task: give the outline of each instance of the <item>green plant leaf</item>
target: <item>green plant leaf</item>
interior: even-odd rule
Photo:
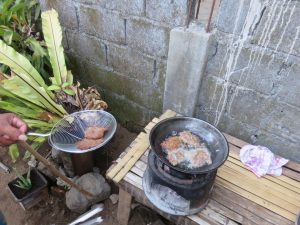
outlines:
[[[39,55],[37,56],[43,57],[47,55],[47,53],[45,49],[41,46],[40,42],[35,39],[36,38],[30,37],[25,40],[25,43],[30,45],[30,47],[34,53],[34,55]]]
[[[16,183],[15,186],[20,188],[23,189],[27,189],[25,185],[20,181],[19,180],[17,185]]]
[[[30,177],[31,171],[31,167],[29,167],[27,174],[26,180],[27,180],[30,185],[31,183]]]
[[[45,83],[43,79],[33,66],[30,63],[28,59],[14,50],[14,49],[7,45],[1,40],[0,41],[0,63],[2,63],[8,66],[25,81],[37,86],[46,87]]]
[[[9,30],[6,30],[3,35],[3,38],[6,43],[10,45],[12,43],[13,35],[13,31]]]
[[[29,108],[24,107],[24,105],[16,105],[10,101],[1,101],[0,99],[0,108],[8,111],[13,112],[20,115],[24,117],[31,118],[38,118],[41,112],[42,111],[36,111]]]
[[[25,159],[25,160],[30,158],[31,154],[29,151],[26,151],[24,155],[23,159]]]
[[[2,12],[3,14],[7,13],[8,9],[12,3],[14,1],[12,0],[6,0],[4,4],[3,3]]]
[[[48,89],[48,90],[55,91],[60,91],[61,89],[61,87],[53,84],[54,85],[49,86]]]
[[[7,98],[12,99],[12,100],[17,103],[15,104],[20,106],[24,105],[24,107],[29,108],[36,111],[40,112],[40,113],[44,111],[41,107],[37,106],[37,105],[30,102],[25,99],[23,99],[17,96],[11,92],[2,87],[4,86],[2,85],[0,85],[0,97],[1,97],[3,101],[8,101]],[[4,73],[3,75],[5,75]]]
[[[15,144],[13,144],[9,146],[9,154],[13,162],[15,163],[16,161],[19,157],[19,150],[17,145]]]
[[[71,85],[69,82],[66,82],[62,84],[62,88],[63,88],[67,87]]]
[[[41,11],[40,5],[37,5],[35,9],[35,14],[34,19],[37,20],[40,15]]]
[[[19,76],[15,76],[3,81],[2,82],[3,87],[13,93],[17,96],[21,98],[25,98],[26,100],[35,104],[43,108],[47,111],[54,113],[60,116],[67,114],[64,108],[60,105],[54,102],[49,95],[45,92],[44,88],[28,83],[25,81]]]
[[[69,89],[65,89],[63,90],[66,94],[71,95],[75,95],[75,92],[73,90]]]
[[[17,180],[17,183],[19,183],[14,185],[20,188],[28,190],[29,189],[32,187],[30,176],[30,172],[31,168],[30,166],[26,176],[25,175],[21,175],[17,169],[15,168],[13,168],[19,180]]]
[[[71,71],[69,69],[67,72],[67,82],[71,84],[73,84],[73,75]]]
[[[48,127],[50,131],[53,126],[54,120],[53,123],[51,123],[45,122],[40,120],[26,119],[25,117],[24,121],[27,123],[29,128],[39,128],[43,127],[46,128]]]
[[[50,57],[50,60],[53,70],[54,77],[56,81],[56,84],[60,85],[65,82],[67,81],[67,71],[65,63],[64,50],[62,44],[62,32],[60,24],[58,19],[58,15],[56,11],[52,9],[44,12],[42,12],[42,28],[45,41],[48,49],[48,53]]]

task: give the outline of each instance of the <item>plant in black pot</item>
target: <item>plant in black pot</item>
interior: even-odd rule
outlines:
[[[17,178],[12,181],[8,183],[8,187],[14,198],[16,202],[19,202],[23,209],[28,209],[32,207],[42,200],[47,194],[48,193],[47,182],[45,178],[34,168],[29,168],[27,173],[26,173],[22,175],[15,169],[16,175],[17,173]]]

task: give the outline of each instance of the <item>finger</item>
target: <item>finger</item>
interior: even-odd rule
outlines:
[[[26,141],[27,140],[27,136],[25,134],[21,134],[20,136],[19,134],[18,140]],[[9,139],[11,138],[7,135],[5,134],[4,133],[3,138],[8,139]]]
[[[2,133],[9,137],[9,139],[13,140],[14,141],[18,140],[18,137],[23,133],[20,130],[14,127],[8,125],[8,126],[3,127],[2,130],[3,132]]]
[[[0,138],[0,146],[7,146],[13,143],[15,142],[10,139],[4,138],[2,135]]]
[[[16,116],[14,116],[12,120],[12,124],[11,125],[19,129],[23,134],[26,133],[27,129],[27,124],[21,119]]]
[[[7,135],[5,134],[4,133],[3,138],[9,139],[11,138]]]

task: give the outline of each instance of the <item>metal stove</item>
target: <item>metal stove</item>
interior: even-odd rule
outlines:
[[[143,177],[143,186],[145,194],[152,204],[154,205],[159,209],[167,213],[174,215],[189,215],[197,213],[207,205],[213,186],[217,171],[217,170],[202,174],[191,174],[178,171],[168,166],[159,159],[151,149],[148,158],[148,166]]]

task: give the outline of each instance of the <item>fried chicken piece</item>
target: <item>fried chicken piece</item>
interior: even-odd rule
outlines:
[[[185,143],[189,145],[191,145],[195,147],[200,147],[201,143],[199,137],[193,134],[189,131],[183,131],[179,133],[179,138]]]
[[[180,146],[182,142],[178,136],[173,136],[168,138],[160,144],[162,148],[164,148],[168,150],[171,150],[179,148],[179,146]]]
[[[179,164],[185,160],[184,152],[180,149],[175,149],[177,150],[168,150],[167,153],[167,157],[166,157],[169,162],[174,166],[178,165]]]
[[[85,138],[81,140],[77,142],[76,141],[76,146],[78,149],[85,150],[89,149],[98,145],[102,143],[103,141],[103,139],[89,139]]]
[[[206,151],[208,150],[200,149],[199,149],[195,155],[192,162],[195,167],[200,167],[206,164],[210,165],[212,162],[210,154]]]
[[[107,128],[95,126],[92,126],[88,127],[85,131],[85,138],[90,139],[100,139],[104,136],[105,132],[109,129]]]

